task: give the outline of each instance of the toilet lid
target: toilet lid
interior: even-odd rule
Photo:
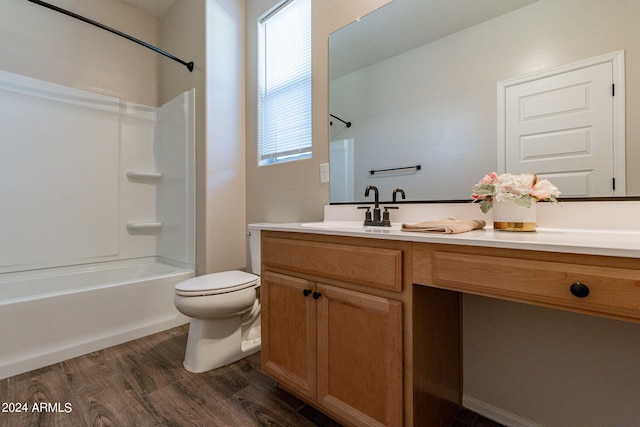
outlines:
[[[188,296],[198,296],[225,293],[236,291],[254,286],[259,283],[259,277],[253,274],[236,270],[198,276],[175,284],[175,291],[177,295]]]

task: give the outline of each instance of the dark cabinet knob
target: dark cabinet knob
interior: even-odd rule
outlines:
[[[579,298],[583,298],[588,296],[590,292],[588,286],[579,282],[575,282],[577,283],[573,283],[570,287],[570,292],[575,296]]]
[[[303,291],[303,295],[306,297],[308,297],[311,293],[312,291],[309,289],[304,289]]]
[[[313,292],[313,298],[317,300],[321,295],[321,293],[319,292]]]

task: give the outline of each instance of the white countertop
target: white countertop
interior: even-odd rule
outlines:
[[[362,226],[364,215],[355,205],[326,205],[324,212],[324,222],[308,223],[267,223],[251,224],[256,228],[269,230],[410,241],[513,249],[640,258],[640,201],[564,202],[559,205],[543,204],[538,205],[537,232],[525,232],[493,231],[492,226],[492,214],[482,214],[477,205],[468,203],[398,204],[399,209],[391,212],[392,228]],[[484,219],[488,225],[485,229],[451,235],[400,231],[401,223],[411,224],[429,220],[441,219],[453,216],[460,219]]]
[[[630,231],[539,228],[534,232],[522,232],[494,231],[491,227],[458,234],[407,232],[401,231],[400,224],[393,224],[392,228],[364,226],[357,222],[328,222],[326,223],[266,223],[250,224],[255,228],[266,230],[344,236],[409,241],[431,243],[475,246],[583,254],[614,256],[640,258],[640,232]]]

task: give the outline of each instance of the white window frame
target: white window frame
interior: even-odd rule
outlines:
[[[258,19],[258,165],[266,165],[295,160],[312,158],[311,45],[311,0],[286,0]]]

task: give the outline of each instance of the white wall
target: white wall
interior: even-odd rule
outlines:
[[[14,73],[123,99],[145,105],[158,106],[157,73],[159,56],[150,50],[101,29],[36,4],[23,0],[1,0],[0,5],[0,69]],[[158,44],[158,22],[156,18],[126,4],[115,0],[94,0],[90,2],[82,2],[71,0],[58,0],[55,5],[117,29],[152,44]]]
[[[640,156],[640,119],[635,112],[640,108],[640,51],[636,23],[640,18],[640,6],[636,0],[618,0],[608,3],[595,0],[541,0],[528,6],[334,80],[331,84],[331,108],[355,123],[351,128],[334,127],[331,139],[355,138],[356,151],[355,184],[356,200],[364,200],[363,189],[368,185],[378,185],[385,200],[390,200],[392,190],[397,187],[405,189],[411,200],[436,200],[469,199],[469,187],[485,174],[497,168],[497,82],[624,49],[626,54],[627,130],[626,134],[628,191],[630,195],[640,195],[640,168],[631,166]],[[406,166],[420,164],[424,167],[415,175],[371,177],[367,170]]]
[[[169,11],[160,21],[160,44],[169,51],[181,53],[185,60],[194,61],[195,67],[192,74],[167,62],[160,62],[160,99],[166,100],[189,88],[196,87],[196,249],[198,274],[246,267],[246,245],[244,144],[244,0],[176,0]]]
[[[248,264],[245,250],[248,243],[246,225],[245,139],[244,102],[245,85],[244,74],[244,36],[245,32],[244,13],[244,0],[208,0],[206,13],[207,19],[206,47],[207,57],[207,101],[206,198],[207,271],[218,271],[244,267]]]
[[[328,37],[330,33],[389,2],[391,0],[332,0],[314,1],[312,5],[312,67],[313,151],[311,159],[257,167],[257,24],[258,18],[276,4],[278,0],[254,0],[247,2],[246,21],[247,25],[246,38],[247,47],[246,58],[246,112],[247,218],[248,222],[272,221],[279,222],[302,220],[316,220],[322,218],[323,206],[329,202],[329,184],[321,184],[319,178],[319,164],[329,162],[328,58]]]
[[[640,413],[640,324],[631,323],[480,297],[465,295],[463,299],[464,403],[469,408],[495,415],[508,415],[502,423],[512,426],[579,427],[592,426],[637,426]]]

